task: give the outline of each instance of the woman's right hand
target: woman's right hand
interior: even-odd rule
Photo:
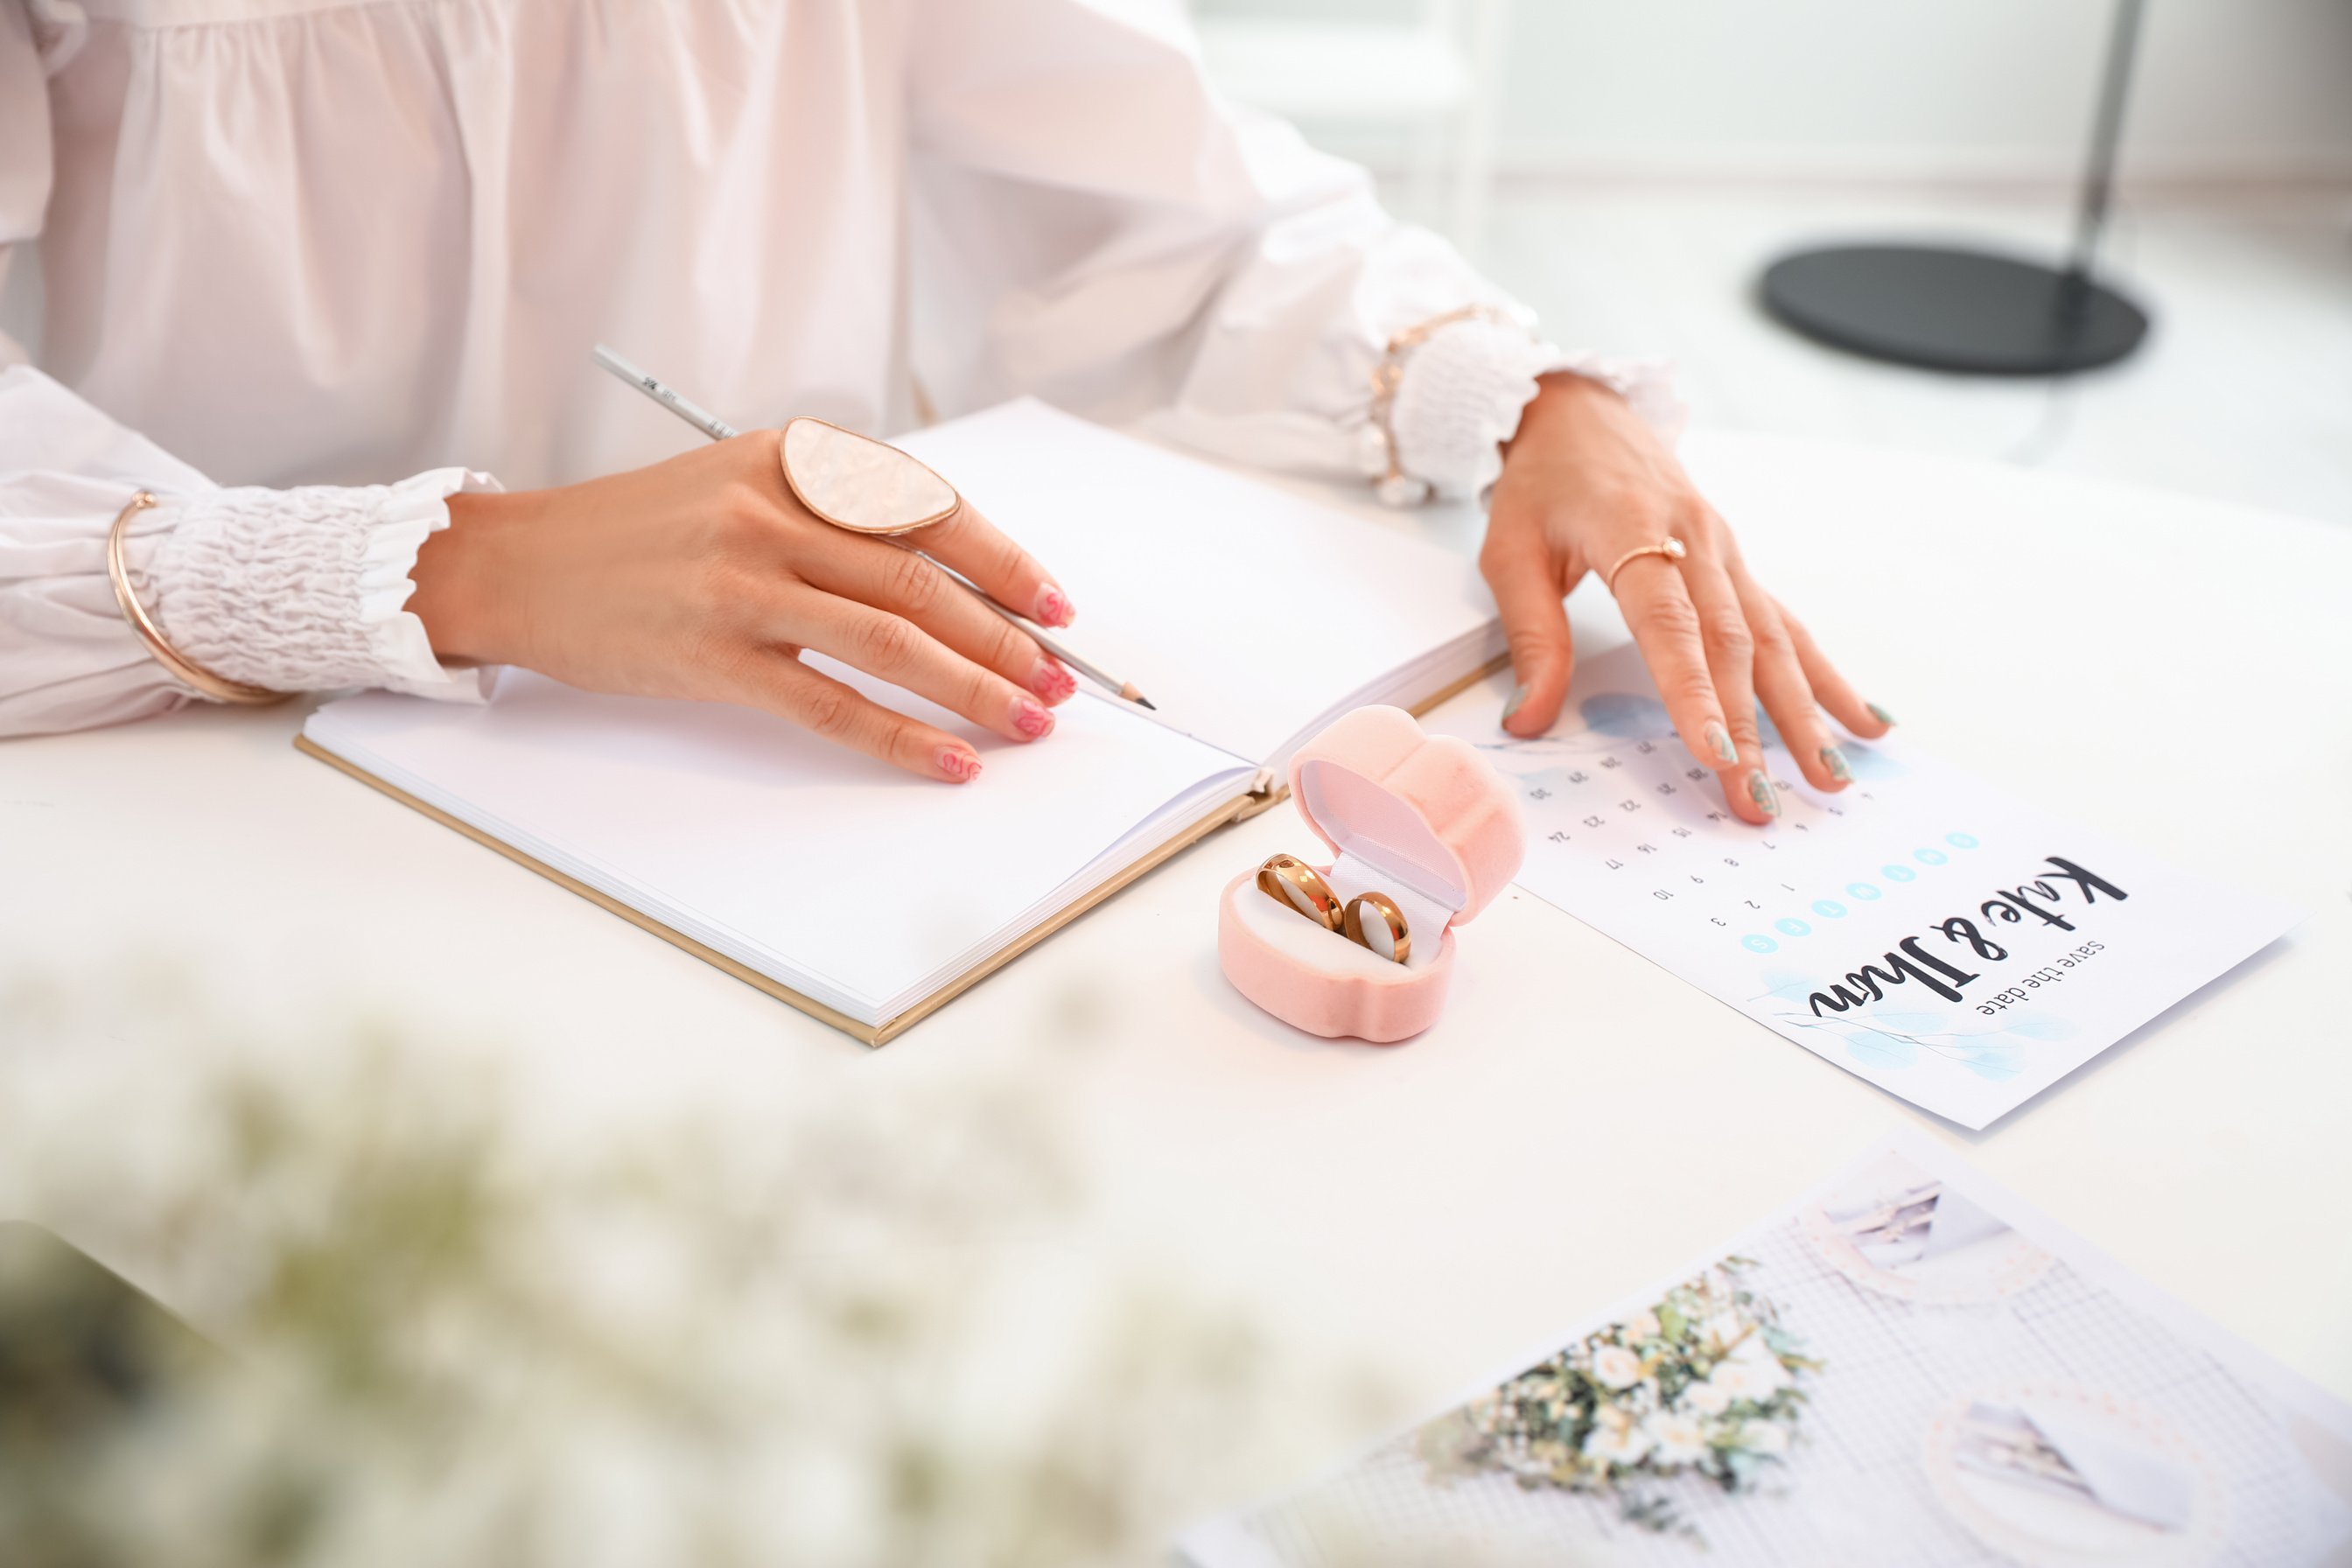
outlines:
[[[837,742],[928,777],[963,784],[981,773],[981,761],[965,741],[881,705],[801,662],[803,649],[824,654],[920,695],[1013,742],[1039,741],[1053,730],[1051,708],[1075,692],[1075,679],[1030,637],[973,598],[915,550],[928,552],[1044,626],[1068,624],[1069,600],[1034,560],[966,503],[945,521],[898,537],[911,548],[834,527],[803,509],[782,478],[777,431],[763,429],[646,468],[552,490],[450,496],[450,528],[428,537],[418,553],[409,608],[423,620],[437,656],[453,662],[519,664],[582,689],[625,694],[728,701],[771,710]]]

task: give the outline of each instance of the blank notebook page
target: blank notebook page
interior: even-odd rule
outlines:
[[[1033,400],[1021,400],[902,437],[898,444],[931,465],[991,520],[1030,551],[1068,592],[1079,613],[1066,637],[1073,649],[1149,694],[1165,722],[1249,759],[1269,763],[1322,714],[1435,649],[1490,633],[1496,610],[1472,563],[1454,551],[1085,421]]]
[[[1002,742],[926,703],[819,660],[811,662],[975,743],[985,760],[982,777],[961,787],[917,778],[836,747],[779,718],[729,705],[591,695],[522,670],[502,671],[490,705],[467,708],[383,693],[367,693],[324,707],[307,726],[312,741],[454,816],[793,988],[870,1024],[883,1021],[991,951],[1100,855],[1160,810],[1217,778],[1216,797],[1230,801],[1245,787],[1248,771],[1213,749],[1082,695],[1063,705],[1055,734],[1035,746]]]

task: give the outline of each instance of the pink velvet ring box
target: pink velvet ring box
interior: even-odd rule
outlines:
[[[1256,885],[1256,867],[1244,871],[1224,888],[1219,911],[1218,943],[1222,971],[1240,992],[1265,1011],[1312,1034],[1389,1043],[1418,1034],[1436,1021],[1444,1007],[1454,963],[1454,927],[1470,920],[1509,883],[1522,863],[1525,831],[1516,795],[1499,772],[1460,739],[1426,736],[1408,712],[1373,705],[1347,713],[1298,750],[1288,770],[1291,800],[1308,826],[1337,856],[1331,865],[1316,867],[1342,904],[1365,891],[1386,893],[1405,915],[1411,942],[1406,963],[1381,956],[1271,898]]]

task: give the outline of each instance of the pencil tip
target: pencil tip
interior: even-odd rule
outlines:
[[[1152,703],[1149,699],[1139,694],[1134,700],[1138,704],[1149,710],[1157,711],[1156,704]]]

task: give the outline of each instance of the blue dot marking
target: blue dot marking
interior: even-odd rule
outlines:
[[[1794,937],[1801,937],[1810,934],[1811,927],[1804,921],[1792,918],[1782,918],[1775,922],[1776,928],[1785,934]]]
[[[1762,954],[1768,954],[1776,951],[1779,944],[1770,938],[1760,934],[1750,934],[1742,938],[1742,945],[1751,952]]]
[[[1964,850],[1978,847],[1979,841],[1972,836],[1965,833],[1954,832],[1945,836],[1947,844]]]
[[[1833,900],[1821,900],[1814,902],[1811,907],[1815,913],[1826,919],[1834,919],[1843,918],[1847,912],[1844,906]]]
[[[1875,900],[1882,897],[1881,890],[1874,885],[1864,882],[1849,883],[1845,890],[1850,896],[1861,901],[1869,901]]]
[[[1899,883],[1906,883],[1916,879],[1917,873],[1909,868],[1897,864],[1890,864],[1882,867],[1882,875],[1890,880]]]
[[[1914,858],[1924,864],[1933,866],[1946,863],[1948,858],[1942,852],[1935,849],[1923,847],[1914,851]]]

